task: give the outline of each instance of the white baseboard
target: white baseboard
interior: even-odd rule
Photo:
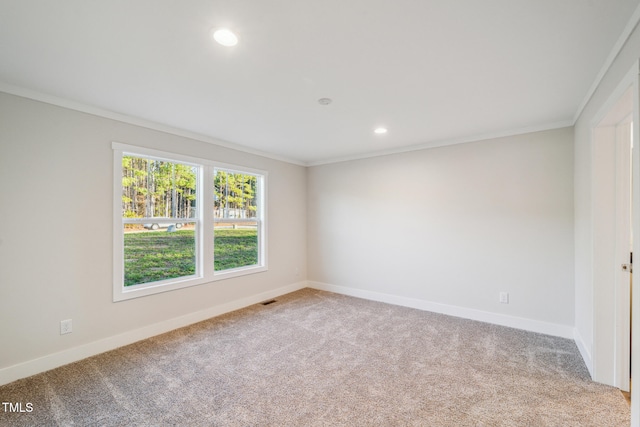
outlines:
[[[566,338],[574,339],[590,373],[592,369],[591,357],[580,334],[573,327],[494,313],[383,293],[310,281],[297,283],[243,298],[196,312],[163,321],[158,323],[52,354],[0,369],[0,385],[2,385],[120,347],[239,309],[307,287],[377,301],[479,321]]]
[[[315,289],[322,290],[377,301],[433,312],[504,326],[555,336],[572,339],[574,338],[574,328],[570,326],[557,324],[512,316],[438,303],[418,299],[371,291],[317,282],[309,281],[308,286]]]
[[[65,365],[95,355],[145,339],[182,327],[233,311],[307,287],[307,283],[303,281],[279,288],[243,298],[203,310],[167,320],[141,328],[79,346],[14,365],[0,369],[0,385],[2,385]]]
[[[583,359],[591,377],[593,379],[594,375],[593,374],[593,363],[591,353],[585,343],[583,338],[579,332],[577,328],[574,328],[573,338]]]

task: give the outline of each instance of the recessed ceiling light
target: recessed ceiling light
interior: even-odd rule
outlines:
[[[328,98],[321,98],[317,100],[320,105],[329,105],[332,101],[332,99]]]
[[[213,35],[214,40],[220,44],[228,47],[235,46],[238,42],[238,38],[231,30],[224,28],[214,30]]]
[[[374,130],[375,135],[376,134],[386,134],[388,132],[387,128],[383,127],[379,127]]]

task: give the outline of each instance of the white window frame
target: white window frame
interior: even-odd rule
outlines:
[[[246,219],[233,219],[232,222],[248,222],[255,221],[257,224],[258,248],[258,262],[254,265],[218,271],[213,271],[213,277],[217,280],[244,275],[250,273],[262,271],[266,270],[267,261],[266,240],[266,180],[267,172],[248,168],[244,168],[234,165],[216,162],[211,169],[211,177],[207,178],[213,187],[213,184],[216,170],[221,170],[232,173],[247,174],[253,175],[257,177],[257,201],[256,199],[257,213],[256,218]],[[216,222],[225,222],[222,220],[217,220],[212,216],[211,226],[213,227]],[[214,191],[212,187],[211,193],[207,193],[212,195]],[[210,209],[211,213],[214,209]]]
[[[114,180],[113,203],[113,301],[115,302],[184,288],[245,275],[268,271],[266,212],[267,188],[267,172],[260,170],[169,152],[114,142],[112,146],[114,158],[113,171]],[[122,219],[122,157],[126,155],[152,158],[170,162],[185,163],[198,168],[196,196],[196,217],[187,222],[195,222],[196,258],[196,271],[193,275],[124,287],[124,235],[123,231],[125,223],[148,222],[144,220]],[[258,263],[254,265],[219,271],[214,271],[214,218],[213,214],[214,200],[214,174],[216,169],[254,175],[258,177],[257,188],[257,216],[256,221],[258,225]]]

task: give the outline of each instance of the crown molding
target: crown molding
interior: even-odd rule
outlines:
[[[602,66],[599,72],[576,112],[573,119],[573,124],[575,124],[583,112],[586,106],[593,96],[601,83],[605,75],[609,70],[613,63],[620,53],[628,40],[640,22],[640,4],[631,16],[625,27],[619,37],[617,41],[612,48],[608,56]]]
[[[45,103],[117,121],[167,133],[250,154],[301,166],[306,166],[305,162],[271,153],[253,149],[245,146],[194,132],[113,111],[71,100],[45,93],[6,83],[0,81],[0,91],[9,94]]]
[[[574,122],[570,120],[555,122],[540,125],[489,133],[479,135],[434,141],[416,145],[400,147],[393,149],[383,150],[367,153],[358,154],[307,163],[306,165],[310,167],[357,160],[423,150],[427,149],[467,143],[477,142],[486,140],[520,135],[524,134],[557,129],[573,126]]]

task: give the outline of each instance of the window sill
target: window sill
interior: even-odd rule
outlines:
[[[149,284],[135,285],[119,289],[114,292],[113,301],[117,302],[160,293],[172,291],[185,288],[243,276],[268,271],[267,266],[252,266],[232,269],[214,273],[213,277],[208,278],[193,276],[177,279],[171,279],[163,281],[155,282]]]
[[[215,281],[227,279],[236,277],[258,273],[263,272],[269,269],[265,266],[251,266],[249,267],[243,267],[215,272],[212,280]]]

